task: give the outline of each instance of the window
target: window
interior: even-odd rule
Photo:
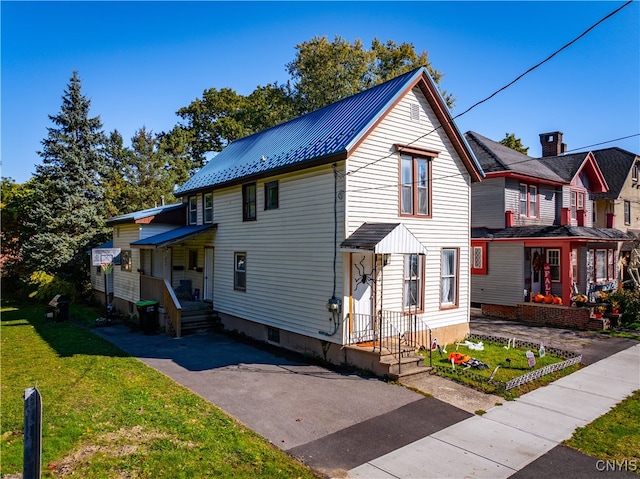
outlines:
[[[537,217],[538,215],[537,186],[530,185],[524,184],[520,184],[520,216],[525,217]]]
[[[577,191],[571,191],[570,194],[571,219],[577,219],[577,210],[583,210],[585,203],[585,193]]]
[[[401,214],[405,215],[420,216],[431,216],[431,196],[430,192],[431,184],[431,175],[430,160],[409,155],[403,154],[401,158]]]
[[[630,201],[625,200],[624,203],[624,221],[625,225],[630,225],[631,223]]]
[[[572,251],[571,259],[572,263],[572,274],[573,282],[575,283],[579,283],[578,268],[578,250],[574,248]]]
[[[278,209],[279,205],[279,185],[278,181],[272,181],[264,184],[264,196],[265,194],[264,203],[264,210]]]
[[[547,260],[548,265],[549,264],[550,268],[550,272],[551,280],[555,282],[560,281],[560,249],[548,249],[546,252]]]
[[[414,254],[404,255],[404,307],[406,311],[422,311],[423,307],[424,286],[423,285],[423,255]]]
[[[243,204],[243,221],[256,221],[256,183],[244,184],[242,188]]]
[[[131,250],[122,250],[121,253],[121,271],[131,271],[132,269],[132,261]]]
[[[637,182],[639,178],[639,169],[640,167],[638,163],[634,163],[633,167],[632,168],[632,180],[633,182]]]
[[[441,307],[446,307],[457,306],[458,300],[458,249],[442,249],[441,266]]]
[[[472,274],[487,274],[487,270],[486,245],[472,245],[471,250],[471,270]]]
[[[189,224],[192,225],[197,224],[197,197],[195,196],[190,196],[188,202],[189,200]]]
[[[207,193],[203,195],[204,213],[204,223],[213,223],[213,193]]]
[[[234,290],[246,291],[246,253],[234,253]]]
[[[595,253],[595,267],[596,281],[602,281],[608,279],[607,270],[607,249],[598,249]]]
[[[189,250],[188,253],[188,269],[190,270],[194,270],[197,268],[198,252],[197,250]]]

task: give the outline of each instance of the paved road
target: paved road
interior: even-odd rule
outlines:
[[[472,412],[495,405],[495,398],[469,390],[451,382],[445,382],[444,390],[454,389],[454,394],[444,394],[442,388],[429,391],[434,382],[414,388],[427,392],[435,393],[436,397],[429,397],[399,385],[389,384],[374,378],[364,378],[354,374],[336,372],[302,361],[299,357],[280,351],[236,341],[223,334],[210,333],[174,339],[162,334],[146,335],[130,331],[126,326],[110,326],[93,330],[99,335],[208,400],[288,453],[329,477],[347,477],[353,470],[465,421],[479,419]],[[601,337],[583,344],[583,353],[594,351],[594,359],[628,347],[627,341]],[[575,452],[559,449],[520,470],[521,477],[528,477],[527,469],[539,474],[545,461],[566,455],[576,456]],[[471,329],[480,331],[483,322],[475,317]],[[576,453],[586,464],[592,465],[595,460]],[[485,407],[477,407],[468,396],[485,403]],[[437,477],[425,470],[422,475],[409,477]],[[546,338],[552,334],[536,330]],[[515,334],[513,328],[505,334]]]

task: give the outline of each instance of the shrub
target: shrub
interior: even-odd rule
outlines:
[[[29,294],[29,297],[41,301],[48,301],[58,294],[63,294],[67,295],[73,299],[76,297],[76,290],[73,284],[60,278],[49,274],[43,271],[36,271],[29,276],[29,285],[32,290]]]
[[[610,297],[611,302],[618,305],[621,315],[621,322],[624,327],[635,327],[636,329],[640,329],[640,290],[627,290],[623,289],[615,292]]]

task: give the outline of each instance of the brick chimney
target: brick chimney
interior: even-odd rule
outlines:
[[[562,154],[566,151],[566,144],[562,143],[563,133],[558,131],[554,132],[540,134],[540,141],[542,148],[542,157],[554,156],[558,156]]]

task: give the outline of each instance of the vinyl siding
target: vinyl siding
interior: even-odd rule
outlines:
[[[438,124],[425,99],[417,88],[406,95],[378,125],[349,158],[348,172],[364,168],[347,176],[346,205],[348,216],[346,220],[347,234],[352,234],[363,222],[402,222],[427,248],[425,283],[425,316],[433,328],[468,321],[470,218],[470,177],[445,134],[440,129],[432,131]],[[399,157],[393,147],[394,143],[409,144],[413,147],[437,151],[438,155],[432,162],[432,218],[412,218],[399,215]],[[459,308],[440,310],[440,259],[442,247],[459,248]],[[403,257],[398,255],[391,258],[391,263],[383,269],[383,308],[398,311],[402,311],[403,267]],[[421,108],[419,122],[412,121],[410,113],[411,105],[418,103]]]
[[[520,215],[520,181],[513,179],[507,179],[505,186],[505,197],[506,209],[514,212],[514,226],[541,225],[554,225],[559,217],[559,211],[556,200],[557,196],[555,188],[545,185],[533,185],[538,187],[538,200],[539,216],[536,218],[524,217]]]
[[[488,270],[486,275],[472,275],[471,284],[471,301],[475,303],[482,303],[499,305],[514,306],[524,300],[524,243],[488,243],[487,262]],[[506,270],[510,274],[505,274]]]
[[[508,208],[505,207],[505,179],[502,177],[486,179],[478,183],[472,184],[472,198],[471,202],[472,214],[472,227],[503,228],[505,225],[505,212]]]
[[[140,257],[139,250],[130,248],[131,243],[140,239],[143,230],[142,225],[136,224],[129,224],[116,226],[113,240],[114,248],[121,248],[121,250],[131,250],[131,271],[123,271],[121,265],[115,265],[113,269],[114,285],[114,296],[130,302],[135,302],[139,300],[140,289],[138,268],[140,268]]]
[[[257,182],[257,221],[242,222],[242,185],[214,191],[214,220],[219,226],[215,236],[214,269],[215,273],[214,306],[217,311],[308,336],[340,342],[340,333],[330,339],[319,334],[320,330],[328,331],[329,325],[326,303],[333,293],[334,221],[334,174],[330,165],[285,175],[270,177]],[[234,252],[246,252],[246,291],[234,291]],[[279,180],[279,209],[264,210],[264,181]],[[338,200],[338,243],[344,237],[343,220],[343,202]],[[342,275],[342,255],[337,255],[337,288],[340,287]],[[344,183],[341,179],[337,188],[344,191]]]
[[[176,245],[171,246],[172,266],[180,266],[184,269],[172,269],[171,274],[171,286],[175,289],[180,287],[182,279],[191,281],[192,288],[191,293],[195,292],[195,289],[199,289],[201,298],[204,290],[204,247],[213,245],[215,240],[215,232],[209,232],[192,237]],[[200,272],[189,268],[189,251],[196,250],[197,256],[196,267],[203,268]]]

